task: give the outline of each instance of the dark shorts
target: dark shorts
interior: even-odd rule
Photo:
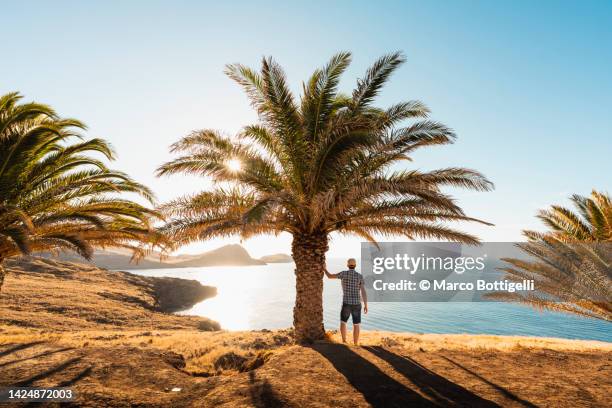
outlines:
[[[354,304],[356,305],[348,304],[343,304],[342,306],[340,315],[341,321],[347,323],[349,316],[352,316],[352,320],[353,324],[361,324],[361,304]]]

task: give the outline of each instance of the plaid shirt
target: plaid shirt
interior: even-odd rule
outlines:
[[[341,283],[343,291],[343,303],[353,305],[360,305],[361,303],[360,288],[364,283],[362,275],[353,269],[340,272],[337,276],[341,279]]]

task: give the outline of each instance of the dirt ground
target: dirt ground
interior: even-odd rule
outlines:
[[[361,347],[341,345],[338,333],[330,332],[327,340],[307,346],[294,345],[291,330],[233,332],[211,330],[215,323],[204,319],[166,314],[156,309],[155,295],[140,280],[103,271],[44,264],[36,271],[12,270],[0,297],[0,386],[71,386],[77,393],[77,401],[60,406],[111,407],[480,407],[612,407],[612,343],[555,339],[480,335],[453,335],[365,332]],[[15,408],[19,404],[4,404]]]
[[[184,359],[172,351],[142,346],[101,346],[69,347],[60,342],[34,341],[26,343],[0,345],[0,386],[70,386],[77,392],[78,401],[74,406],[102,407],[109,406],[202,407],[379,407],[435,406],[488,407],[611,407],[610,391],[612,387],[612,351],[567,351],[523,348],[512,351],[501,351],[493,349],[455,349],[428,351],[422,348],[410,350],[402,345],[381,345],[347,346],[333,342],[322,342],[307,346],[291,345],[272,347],[271,357],[259,368],[244,372],[230,370],[208,377],[201,377],[184,370]]]

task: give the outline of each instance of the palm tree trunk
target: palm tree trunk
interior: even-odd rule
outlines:
[[[294,327],[297,341],[301,343],[309,343],[324,337],[322,293],[323,293],[323,279],[325,264],[325,254],[328,249],[328,238],[326,233],[318,233],[320,234],[294,235],[292,245],[292,254],[296,267],[295,271],[296,279],[296,300],[294,308]]]

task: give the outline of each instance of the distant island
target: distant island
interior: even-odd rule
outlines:
[[[259,259],[253,258],[240,244],[229,244],[213,250],[193,255],[185,255],[167,256],[160,260],[160,254],[152,254],[136,263],[131,260],[131,255],[128,251],[114,250],[97,250],[91,261],[87,261],[75,254],[66,252],[58,254],[44,253],[36,254],[44,258],[68,262],[84,263],[112,270],[157,269],[214,266],[241,266],[264,265],[268,263],[284,263],[293,262],[290,255],[279,253],[265,256]]]
[[[289,263],[293,262],[293,258],[290,255],[282,253],[276,253],[278,254],[273,254],[264,256],[258,259],[266,263]]]

